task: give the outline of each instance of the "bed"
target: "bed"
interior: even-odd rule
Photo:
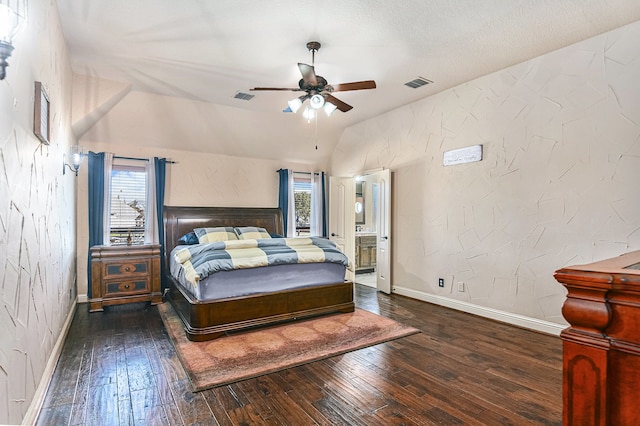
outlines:
[[[181,245],[180,238],[197,228],[232,227],[242,227],[249,226],[263,228],[275,236],[284,234],[281,210],[274,208],[180,207],[164,206],[165,243],[165,276],[169,285],[167,297],[184,324],[187,337],[193,341],[211,340],[229,332],[286,321],[337,312],[352,312],[354,308],[354,283],[344,280],[344,272],[339,279],[335,272],[323,279],[322,274],[314,269],[317,265],[296,265],[292,271],[286,268],[262,267],[254,271],[240,270],[234,286],[244,287],[267,280],[271,283],[269,290],[253,290],[239,295],[227,292],[221,297],[217,297],[214,290],[209,289],[200,294],[196,294],[176,277],[171,274],[172,250]]]

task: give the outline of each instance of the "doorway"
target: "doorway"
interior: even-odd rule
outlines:
[[[390,172],[389,169],[360,175],[355,178],[355,198],[354,202],[355,218],[355,240],[354,244],[355,252],[355,282],[364,285],[375,288],[386,293],[390,293],[391,289],[389,272],[390,268],[389,246],[390,228]]]
[[[376,271],[377,257],[376,248],[378,237],[376,222],[378,203],[378,190],[377,179],[375,174],[356,176],[355,181],[355,202],[354,206],[355,212],[355,283],[377,288],[377,283]]]
[[[330,196],[329,227],[330,239],[349,257],[351,265],[346,274],[348,280],[373,287],[387,294],[391,294],[391,264],[390,251],[392,234],[390,218],[391,208],[391,170],[385,169],[374,172],[360,174],[359,178],[330,176]],[[356,198],[356,180],[364,183],[360,187]],[[356,223],[356,209],[358,213],[358,223]],[[356,248],[356,243],[361,245]]]

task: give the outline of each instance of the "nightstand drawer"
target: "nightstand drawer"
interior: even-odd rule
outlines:
[[[105,286],[103,294],[104,298],[147,293],[149,292],[149,280],[145,278],[135,280],[110,281],[104,283]]]
[[[104,268],[104,279],[108,279],[125,276],[129,276],[137,274],[143,275],[148,274],[150,267],[150,260],[133,260],[127,262],[105,263]]]

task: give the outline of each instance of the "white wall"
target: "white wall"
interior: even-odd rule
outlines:
[[[338,129],[333,126],[323,126],[322,122],[330,118],[319,116],[320,130],[296,114],[283,114],[280,108],[258,111],[260,103],[271,98],[267,96],[249,101],[234,100],[238,107],[234,107],[172,96],[166,96],[134,90],[126,84],[89,77],[77,76],[74,80],[74,128],[79,139],[104,143],[149,146],[198,152],[212,152],[228,156],[290,161],[304,161],[310,163],[328,163],[332,148],[339,136]],[[286,129],[287,136],[283,138],[274,135],[280,135]]]
[[[63,154],[76,142],[71,130],[71,74],[68,55],[61,31],[55,2],[30,1],[27,26],[16,38],[6,77],[0,85],[0,424],[19,424],[25,416],[36,394],[44,391],[43,377],[49,377],[45,370],[53,367],[49,362],[61,342],[59,338],[73,308],[76,297],[75,276],[76,211],[75,206],[76,178],[71,174],[62,175]],[[43,82],[50,99],[51,145],[43,146],[33,134],[34,81]]]
[[[167,165],[167,178],[165,192],[165,205],[180,206],[262,207],[278,207],[279,178],[276,171],[281,168],[289,168],[299,171],[313,171],[316,166],[279,161],[237,157],[179,150],[83,141],[83,146],[95,152],[112,152],[117,155],[144,158],[152,156],[165,157],[177,163]],[[79,178],[78,213],[78,291],[80,299],[84,301],[87,293],[88,220],[87,177],[86,167],[82,167]]]
[[[332,156],[332,174],[353,175],[360,171],[383,167],[393,170],[393,287],[412,294],[441,296],[492,309],[565,325],[561,312],[566,290],[552,278],[555,270],[566,265],[585,263],[640,249],[640,198],[637,186],[640,174],[640,21],[454,88],[346,129]],[[482,143],[485,157],[481,162],[443,167],[443,152]],[[466,282],[466,292],[457,292],[457,281]],[[444,290],[437,286],[438,276],[447,278]]]

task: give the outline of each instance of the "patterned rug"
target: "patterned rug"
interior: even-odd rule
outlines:
[[[311,319],[303,320],[231,334],[214,340],[203,342],[193,342],[188,340],[183,329],[183,323],[168,302],[157,306],[184,368],[188,375],[196,392],[282,370],[417,333],[417,329],[405,326],[393,320],[359,309],[351,313],[327,315]]]

